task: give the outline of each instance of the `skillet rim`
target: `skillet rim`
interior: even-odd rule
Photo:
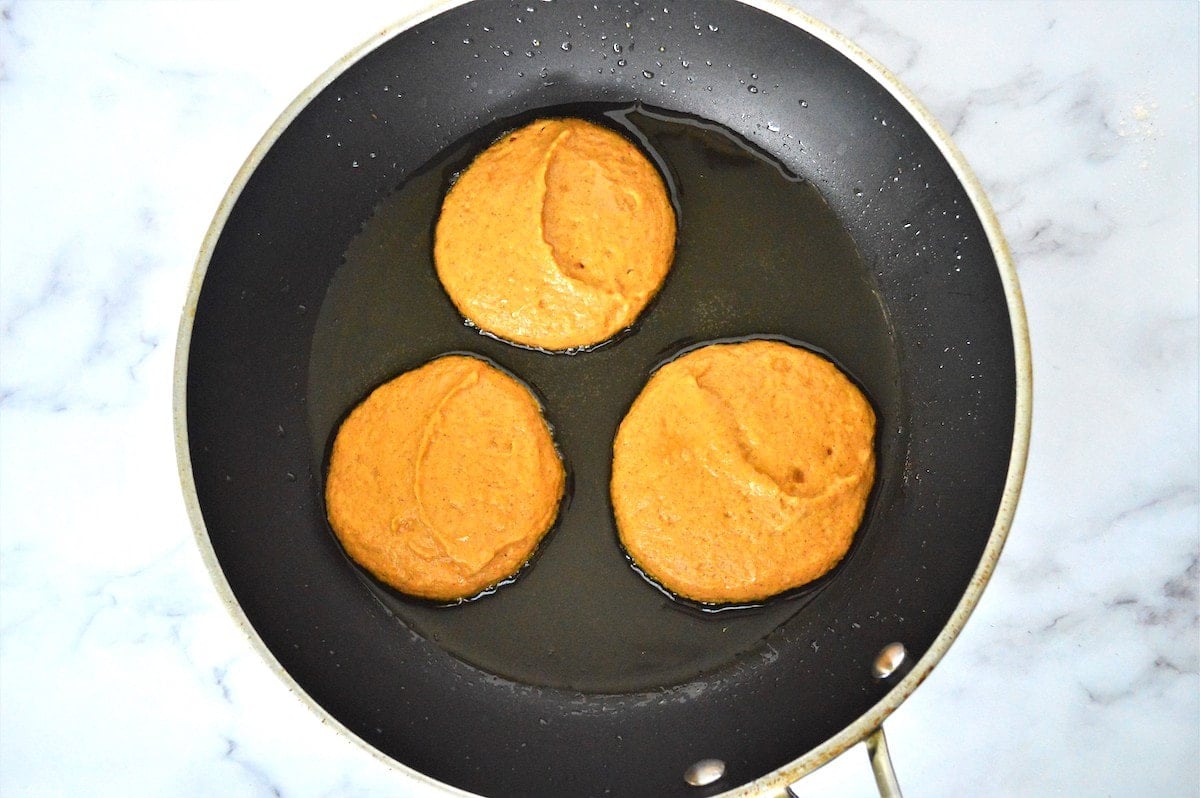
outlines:
[[[788,786],[867,738],[924,681],[949,649],[975,608],[993,572],[1012,525],[1027,463],[1032,413],[1032,368],[1028,325],[1015,265],[997,218],[983,188],[945,129],[893,73],[844,35],[815,18],[778,0],[737,0],[811,34],[857,66],[898,101],[941,152],[963,188],[987,236],[1005,295],[1014,348],[1015,396],[1013,439],[1006,479],[992,530],[979,562],[961,599],[928,650],[878,703],[819,746],[773,772],[721,794],[725,798],[785,798]],[[438,781],[382,753],[348,728],[311,697],[271,653],[238,602],[216,556],[201,511],[192,468],[187,427],[187,377],[191,339],[198,300],[213,252],[240,194],[277,139],[318,94],[355,63],[397,35],[437,15],[466,4],[471,0],[447,0],[424,4],[376,33],[333,63],[288,104],[251,150],[222,198],[203,239],[193,268],[177,334],[173,380],[173,420],[177,465],[183,497],[199,552],[220,600],[259,656],[284,684],[325,725],[352,741],[391,769],[447,795],[471,797],[475,795]]]

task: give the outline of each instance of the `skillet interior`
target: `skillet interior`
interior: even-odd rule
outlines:
[[[275,142],[245,186],[212,253],[197,304],[188,362],[186,418],[195,486],[211,544],[239,604],[275,658],[318,704],[379,751],[447,783],[490,795],[582,794],[697,795],[679,776],[697,758],[716,755],[729,763],[729,773],[711,792],[754,779],[817,746],[875,705],[891,686],[872,681],[868,663],[883,644],[901,639],[916,658],[928,649],[962,596],[992,531],[1011,453],[1015,392],[1012,332],[994,256],[970,201],[934,143],[886,90],[819,40],[762,11],[719,1],[660,7],[483,3],[460,7],[400,34],[352,65],[305,108]],[[732,129],[817,187],[861,254],[859,281],[878,302],[878,322],[862,323],[854,291],[833,286],[807,308],[799,294],[791,317],[777,282],[730,286],[730,313],[712,314],[694,333],[699,339],[775,332],[829,349],[867,387],[882,414],[881,485],[854,556],[820,591],[780,612],[699,617],[673,607],[619,563],[583,594],[560,590],[587,569],[587,536],[561,529],[523,580],[467,609],[403,608],[367,588],[326,530],[320,498],[324,451],[332,426],[374,383],[450,348],[489,355],[540,388],[576,475],[575,512],[609,534],[601,455],[613,428],[570,424],[575,414],[609,402],[618,415],[671,341],[635,334],[597,352],[564,358],[523,351],[474,335],[416,286],[429,272],[350,289],[387,335],[331,323],[333,289],[369,243],[413,247],[421,264],[419,240],[369,241],[373,213],[445,149],[542,110],[636,102],[708,119]],[[541,583],[556,598],[536,622],[595,650],[605,627],[579,621],[612,616],[670,636],[732,623],[749,643],[683,669],[640,669],[612,645],[605,676],[532,658],[483,671],[455,658],[431,639],[461,627],[445,617],[487,618],[492,629],[532,624],[524,597]],[[685,319],[689,307],[670,294],[686,281],[673,276],[649,316]],[[731,225],[759,224],[736,202]],[[373,300],[391,297],[399,303],[395,321]]]

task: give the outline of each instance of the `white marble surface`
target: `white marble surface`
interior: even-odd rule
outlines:
[[[0,1],[0,793],[7,797],[88,795],[279,796],[429,795],[320,722],[273,677],[222,608],[198,555],[178,487],[172,437],[171,382],[176,329],[196,252],[219,198],[260,135],[298,92],[344,52],[405,12],[403,3],[103,3]],[[1018,266],[1030,320],[1036,380],[1032,450],[1023,497],[1006,551],[975,615],[943,663],[886,725],[900,779],[910,796],[1200,795],[1200,642],[1198,638],[1197,331],[1197,5],[1190,2],[889,3],[828,1],[799,4],[853,39],[897,73],[953,134],[997,208]],[[865,755],[860,747],[796,785],[801,796],[873,794]]]

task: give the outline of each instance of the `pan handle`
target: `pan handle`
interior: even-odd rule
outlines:
[[[866,747],[881,798],[903,798],[892,764],[883,727],[881,724],[866,738]]]
[[[865,740],[869,757],[879,793],[882,798],[902,798],[902,794],[892,765],[884,731],[882,725],[872,731]],[[797,794],[793,789],[793,785],[788,785],[782,798],[796,798]]]

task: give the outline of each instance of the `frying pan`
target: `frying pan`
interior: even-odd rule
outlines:
[[[891,785],[880,724],[931,671],[971,613],[999,555],[1019,494],[1030,424],[1029,352],[1018,286],[999,228],[977,183],[943,132],[882,67],[818,22],[778,6],[714,0],[647,4],[481,0],[400,23],[348,55],[294,102],[251,154],[219,209],[202,249],[181,326],[176,373],[176,430],[182,481],[201,551],[225,602],[281,678],[323,718],[413,779],[442,786],[448,794],[701,796],[785,794],[787,785],[868,736],[882,789]],[[676,602],[635,573],[619,549],[607,497],[612,434],[653,367],[699,341],[775,336],[826,352],[863,386],[879,414],[878,477],[866,518],[844,563],[816,585],[758,606],[713,611]],[[515,581],[475,601],[447,608],[409,599],[376,584],[343,555],[326,523],[322,499],[325,458],[337,422],[379,382],[451,350],[484,356],[526,381],[540,397],[571,475],[571,492],[556,527]],[[428,247],[438,203],[453,174],[494,137],[531,118],[569,113],[620,128],[656,161],[672,188],[680,223],[678,258],[659,296],[631,331],[595,351],[558,356],[512,346],[466,327],[436,283]]]

